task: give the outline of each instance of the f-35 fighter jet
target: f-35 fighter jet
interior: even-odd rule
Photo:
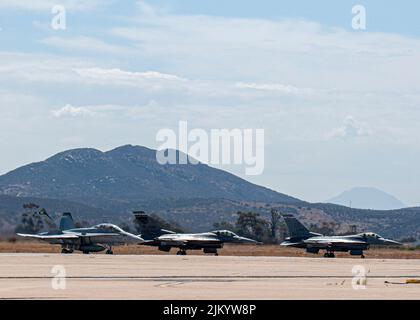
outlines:
[[[365,258],[363,251],[369,249],[370,245],[377,245],[390,246],[401,245],[401,243],[392,240],[386,239],[374,233],[362,233],[353,235],[339,236],[326,236],[311,232],[296,219],[293,215],[287,214],[282,214],[289,231],[289,237],[280,245],[306,249],[308,253],[318,254],[320,250],[326,250],[324,257],[330,258],[334,258],[335,256],[334,252],[350,252],[350,255],[357,256],[361,256],[361,258]]]
[[[141,243],[145,241],[140,237],[125,231],[116,225],[105,223],[86,228],[76,228],[71,213],[64,213],[60,221],[60,230],[56,231],[46,232],[38,234],[22,234],[18,233],[19,236],[24,237],[42,240],[52,244],[58,244],[62,246],[62,253],[72,253],[76,250],[81,251],[85,254],[107,250],[105,254],[113,254],[112,247],[129,243]]]

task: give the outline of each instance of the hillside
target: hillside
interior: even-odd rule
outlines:
[[[32,197],[56,199],[64,199],[102,207],[115,203],[142,202],[163,199],[222,198],[234,200],[249,200],[270,202],[297,203],[301,201],[291,197],[248,182],[227,172],[203,164],[171,165],[160,165],[156,160],[156,151],[144,147],[127,145],[107,152],[103,152],[93,149],[79,149],[62,152],[44,161],[19,168],[0,177],[0,194],[21,197]]]

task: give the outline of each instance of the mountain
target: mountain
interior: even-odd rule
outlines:
[[[387,193],[375,188],[357,187],[350,190],[346,191],[335,197],[326,202],[346,206],[350,206],[354,208],[363,209],[388,210],[399,209],[407,206],[395,197]]]
[[[108,222],[130,224],[132,220],[131,210],[141,210],[156,214],[167,220],[175,223],[190,231],[207,231],[213,228],[214,223],[223,221],[232,222],[237,219],[236,211],[250,211],[259,213],[269,220],[271,207],[283,212],[295,214],[310,228],[318,226],[334,226],[335,232],[347,232],[351,230],[376,232],[388,237],[398,239],[409,236],[420,239],[420,208],[411,208],[389,211],[355,209],[334,204],[312,204],[251,183],[229,173],[202,164],[170,165],[157,164],[155,151],[144,147],[127,145],[105,152],[94,149],[78,149],[62,152],[44,161],[27,165],[10,172],[0,177],[0,234],[11,234],[21,218],[23,203],[35,203],[46,209],[52,215],[58,216],[60,212],[72,211],[76,219],[90,224]]]
[[[24,203],[36,203],[52,214],[67,211],[72,211],[77,219],[94,223],[106,221],[117,223],[130,221],[132,210],[142,210],[159,213],[167,219],[175,221],[192,230],[205,230],[212,227],[213,223],[223,219],[232,220],[235,211],[248,209],[240,201],[251,201],[264,203],[273,202],[292,204],[303,202],[294,198],[254,184],[224,171],[203,164],[169,165],[160,165],[156,159],[156,151],[145,147],[126,145],[107,152],[102,152],[95,149],[76,149],[62,152],[49,158],[44,161],[27,165],[0,176],[0,230],[6,230],[10,233],[19,221]]]
[[[78,149],[62,152],[44,161],[27,165],[10,172],[0,177],[0,194],[21,197],[32,197],[70,200],[100,207],[149,201],[157,201],[163,199],[224,198],[234,200],[250,200],[268,202],[298,203],[300,200],[251,183],[224,171],[216,169],[204,164],[166,165],[159,164],[156,159],[156,151],[145,147],[126,145],[104,153],[95,149]]]

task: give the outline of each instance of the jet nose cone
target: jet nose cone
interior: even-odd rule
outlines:
[[[400,246],[404,244],[401,243],[393,240],[387,239],[384,240],[384,241],[386,245],[395,246]]]
[[[239,237],[238,235],[237,240],[237,241],[243,243],[247,243],[260,244],[260,242],[256,241],[255,240],[244,237]]]
[[[146,241],[140,236],[142,235],[136,235],[128,233],[126,234],[128,239],[129,239],[133,242],[139,242],[141,243]]]

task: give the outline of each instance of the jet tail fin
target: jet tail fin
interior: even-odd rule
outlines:
[[[290,214],[284,214],[282,215],[283,217],[285,222],[288,229],[290,238],[301,238],[308,237],[312,235],[310,231],[294,216]]]
[[[133,212],[135,218],[135,222],[137,230],[141,235],[143,239],[148,240],[152,240],[162,235],[166,234],[179,232],[178,228],[170,223],[155,215],[149,215],[142,211]],[[175,230],[170,232],[169,229]]]
[[[75,228],[75,224],[72,216],[71,213],[63,213],[62,217],[60,221],[60,231],[69,230],[69,229],[73,229]]]

